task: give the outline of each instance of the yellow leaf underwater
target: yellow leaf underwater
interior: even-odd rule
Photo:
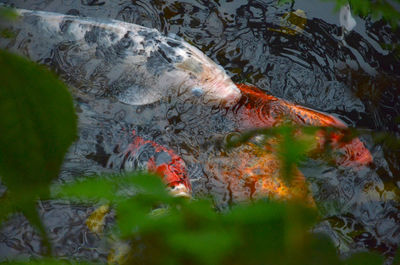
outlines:
[[[104,227],[105,223],[105,218],[110,209],[110,208],[108,204],[104,204],[99,207],[93,211],[91,215],[87,218],[86,223],[86,224],[90,231],[98,234],[103,232]]]

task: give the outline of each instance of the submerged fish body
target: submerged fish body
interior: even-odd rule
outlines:
[[[293,200],[300,201],[309,206],[315,206],[313,199],[309,191],[305,178],[297,168],[293,170],[293,179],[288,186],[282,178],[282,169],[281,160],[275,152],[271,152],[264,150],[252,143],[246,143],[227,152],[218,157],[210,157],[208,162],[205,166],[205,171],[212,176],[210,182],[216,186],[224,185],[229,192],[223,195],[224,199],[234,203],[243,202],[265,198],[269,198],[277,200]]]
[[[122,153],[117,155],[119,159],[110,158],[108,162],[108,167],[116,167],[125,171],[144,170],[154,173],[160,176],[172,194],[178,196],[191,197],[192,190],[184,160],[173,151],[150,140],[148,140],[136,135],[135,131],[133,131],[133,140]],[[115,164],[114,161],[122,161],[122,164]]]
[[[241,101],[238,105],[243,105],[236,113],[236,119],[241,129],[245,129],[276,126],[288,119],[296,125],[306,126],[329,127],[340,129],[332,132],[327,132],[322,131],[318,133],[316,139],[321,152],[328,141],[331,145],[331,148],[342,151],[341,156],[336,158],[336,163],[339,165],[356,167],[370,164],[373,159],[370,152],[358,138],[354,138],[349,141],[344,140],[347,136],[340,130],[345,130],[347,127],[345,123],[339,119],[331,115],[305,107],[287,101],[267,94],[256,87],[244,84],[237,84],[238,88],[242,91],[243,97]]]
[[[347,127],[344,122],[333,116],[325,113],[301,106],[279,98],[267,94],[256,87],[251,85],[241,84],[237,84],[237,86],[241,91],[243,95],[244,107],[242,113],[238,115],[244,117],[242,126],[253,127],[269,127],[274,126],[282,122],[285,117],[297,124],[303,125],[332,127],[343,128]]]
[[[0,23],[0,28],[11,33],[11,38],[0,38],[0,47],[27,57],[36,62],[47,65],[52,69],[59,73],[66,82],[83,92],[87,92],[100,96],[112,96],[127,104],[138,105],[153,103],[169,95],[175,94],[184,97],[201,96],[205,102],[222,102],[228,105],[236,102],[240,97],[240,92],[232,82],[223,69],[217,65],[196,48],[184,41],[162,35],[157,30],[119,21],[79,17],[48,12],[21,10],[17,10],[18,19],[7,21],[3,19]]]

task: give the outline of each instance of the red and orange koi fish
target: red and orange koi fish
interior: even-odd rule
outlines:
[[[331,115],[304,107],[273,96],[267,94],[254,86],[243,84],[237,84],[237,87],[242,91],[241,107],[237,109],[237,120],[240,127],[245,129],[277,126],[286,119],[288,119],[297,125],[331,127],[341,129],[333,132],[326,132],[322,131],[317,134],[318,149],[322,149],[328,140],[332,148],[343,151],[344,155],[336,159],[337,165],[350,166],[354,166],[369,165],[372,161],[372,156],[368,150],[358,138],[354,138],[349,141],[345,141],[345,130],[347,127],[344,122]]]
[[[235,202],[267,196],[282,199],[302,199],[309,205],[314,205],[313,200],[308,191],[304,176],[296,168],[295,172],[295,184],[289,188],[279,179],[279,160],[273,153],[259,154],[251,143],[245,145],[238,151],[224,157],[214,158],[205,165],[206,169],[213,174],[216,179],[230,184],[232,196],[236,196]],[[253,86],[240,84],[236,86],[241,90],[243,96],[235,112],[235,118],[241,129],[277,126],[288,118],[295,124],[325,127],[332,127],[345,130],[347,126],[336,117],[289,102],[267,94]],[[135,157],[145,150],[147,154],[145,164],[148,170],[161,176],[174,195],[191,196],[191,185],[189,181],[184,161],[172,151],[152,141],[136,136],[125,152],[125,156]],[[372,162],[372,156],[359,139],[355,138],[348,142],[342,141],[345,135],[343,131],[339,130],[334,132],[322,131],[316,135],[319,144],[319,148],[323,149],[326,139],[329,139],[332,148],[343,150],[346,155],[335,160],[337,164],[347,166],[355,166],[366,165]],[[249,187],[253,187],[252,191],[248,194],[244,191]]]
[[[133,131],[134,139],[132,143],[130,143],[125,151],[125,159],[136,160],[137,163],[142,163],[145,169],[162,177],[163,181],[167,186],[172,194],[176,196],[180,196],[191,197],[191,185],[189,181],[185,163],[181,157],[174,153],[175,152],[154,142],[135,135],[135,131]],[[139,156],[143,153],[145,153],[145,161],[140,161]]]

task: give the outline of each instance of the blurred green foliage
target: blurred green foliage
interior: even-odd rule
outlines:
[[[3,19],[14,20],[18,18],[18,14],[16,13],[14,9],[5,6],[1,6],[1,3],[0,6],[0,18]]]
[[[61,164],[68,148],[76,136],[76,118],[72,102],[72,98],[64,84],[47,70],[23,58],[0,50],[0,114],[0,130],[1,134],[0,141],[0,174],[3,182],[8,188],[1,201],[2,209],[0,213],[0,219],[5,219],[11,212],[22,211],[31,222],[44,231],[34,206],[38,198],[45,199],[49,197],[49,186],[52,180],[58,176]]]
[[[2,7],[0,2],[0,20],[15,20],[18,18],[18,14],[16,13],[14,9],[3,6]],[[0,37],[5,38],[11,38],[13,35],[13,33],[8,30],[1,27],[0,28]]]
[[[110,227],[106,234],[112,238],[118,237],[120,241],[130,242],[130,253],[126,253],[124,264],[320,264],[322,259],[324,264],[365,264],[366,259],[372,264],[382,264],[382,257],[368,253],[360,254],[351,259],[342,261],[337,257],[335,249],[327,237],[309,232],[318,220],[317,210],[298,204],[263,200],[235,206],[229,211],[221,213],[214,210],[211,202],[205,199],[189,200],[182,198],[171,197],[166,191],[159,177],[145,173],[124,175],[95,177],[60,187],[56,196],[78,202],[103,198],[104,191],[102,187],[108,186],[111,191],[106,193],[107,201],[111,203],[116,212],[116,227]],[[130,190],[132,195],[127,197],[125,192],[118,192],[121,188]],[[97,190],[92,188],[89,192],[88,187],[101,187]],[[132,185],[129,189],[127,185]]]

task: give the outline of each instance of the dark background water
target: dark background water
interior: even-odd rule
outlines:
[[[293,4],[277,5],[275,1],[162,1],[42,0],[1,0],[20,8],[49,11],[91,17],[113,18],[154,28],[166,34],[175,34],[196,46],[213,60],[224,67],[235,82],[250,82],[268,93],[309,107],[336,115],[354,127],[391,133],[397,137],[400,130],[399,120],[400,104],[400,54],[384,47],[400,44],[400,30],[394,31],[383,21],[357,18],[357,27],[343,38],[334,4],[316,0],[297,1]],[[70,181],[77,176],[119,171],[124,166],[120,154],[132,139],[130,132],[134,128],[139,135],[172,149],[184,159],[188,167],[195,195],[212,194],[219,207],[224,208],[230,201],[228,188],[205,171],[204,165],[212,156],[218,156],[218,143],[236,128],[223,110],[202,106],[195,106],[176,100],[137,107],[125,105],[110,99],[94,99],[87,96],[75,95],[80,124],[79,140],[70,148],[58,182]],[[360,170],[329,166],[320,161],[308,160],[301,168],[325,219],[314,230],[329,234],[342,255],[361,250],[377,250],[389,257],[393,255],[400,241],[399,171],[400,151],[392,146],[375,143],[369,133],[360,137],[374,156],[374,165]],[[54,243],[56,255],[105,260],[107,250],[104,241],[88,231],[84,222],[94,208],[71,205],[56,201],[41,202],[39,210]],[[0,233],[0,260],[23,254],[29,256],[40,255],[39,238],[23,217],[17,216],[4,225]],[[298,9],[304,10],[306,19],[287,14]]]

